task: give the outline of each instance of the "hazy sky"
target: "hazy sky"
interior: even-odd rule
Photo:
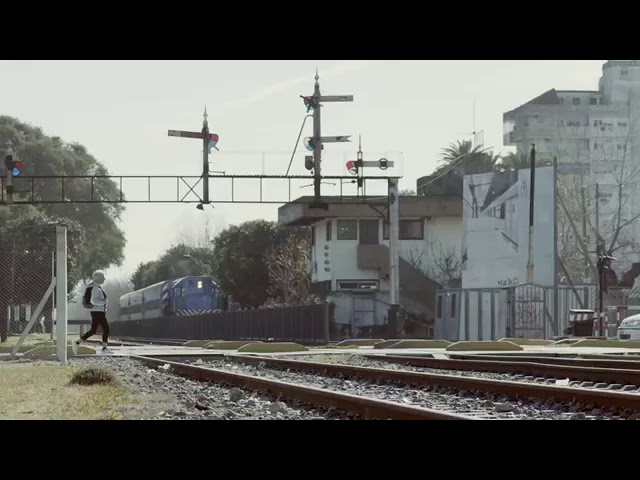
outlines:
[[[402,151],[402,162],[393,173],[402,174],[401,187],[415,189],[416,178],[430,173],[438,164],[440,150],[456,140],[472,138],[474,98],[476,102],[476,130],[484,130],[484,144],[504,153],[502,142],[502,114],[549,89],[596,89],[604,60],[584,61],[257,61],[0,61],[0,112],[42,128],[46,134],[81,143],[115,175],[199,175],[201,171],[201,145],[198,141],[167,137],[167,129],[201,130],[203,107],[207,105],[211,130],[220,135],[220,153],[213,151],[211,169],[240,174],[284,174],[305,113],[299,94],[311,95],[317,66],[323,94],[354,94],[354,103],[325,105],[322,111],[323,135],[353,135],[354,144],[325,146],[323,168],[327,174],[346,175],[344,160],[355,157],[358,133],[362,134],[365,159],[378,159],[382,153],[396,160]],[[130,275],[140,262],[154,259],[178,240],[181,230],[201,231],[205,218],[218,229],[256,218],[277,220],[277,205],[221,204],[198,211],[193,204],[127,205],[122,224],[128,240],[123,267],[108,272],[111,276]],[[295,158],[291,174],[304,174],[303,152]],[[313,190],[294,187],[293,196],[307,195]],[[256,194],[256,185],[244,186],[246,195]],[[136,187],[146,193],[146,185],[128,185],[127,192]],[[282,186],[265,184],[265,190],[281,190]],[[305,136],[311,135],[311,121],[306,122]]]

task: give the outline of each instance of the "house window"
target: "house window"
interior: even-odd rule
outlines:
[[[623,149],[621,144],[618,144],[617,147],[618,150],[621,151]]]
[[[590,105],[597,105],[598,103],[598,99],[596,98],[590,98]]]
[[[560,104],[564,104],[564,98],[561,97],[559,98]]]
[[[379,281],[375,280],[337,280],[337,290],[348,291],[375,291],[379,290]]]
[[[399,240],[423,240],[423,220],[400,220],[399,225]],[[388,223],[384,222],[383,234],[385,241],[389,239]]]
[[[593,149],[596,150],[598,149],[598,143],[594,143],[593,145]]]
[[[357,240],[357,220],[337,220],[337,240]]]
[[[626,127],[628,126],[627,122],[618,122],[618,126],[621,127]]]
[[[572,104],[575,105],[580,105],[581,101],[580,103],[580,98],[576,97],[575,96],[572,100]]]
[[[315,227],[311,227],[311,246],[314,246],[315,244],[315,235],[316,231]]]
[[[441,319],[442,317],[442,296],[438,296],[437,299],[437,318]]]
[[[330,220],[326,222],[326,241],[328,242],[332,240],[332,221]]]

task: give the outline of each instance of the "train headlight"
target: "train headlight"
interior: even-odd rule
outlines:
[[[197,284],[197,288],[201,289],[203,285],[202,281],[198,281]]]

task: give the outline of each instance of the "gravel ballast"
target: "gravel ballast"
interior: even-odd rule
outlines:
[[[71,363],[78,366],[101,365],[110,368],[129,389],[140,398],[140,410],[135,418],[158,420],[323,420],[345,417],[339,412],[327,412],[320,409],[304,408],[293,403],[280,400],[237,388],[190,380],[171,373],[170,369],[152,369],[134,360],[124,357],[97,356],[92,358],[72,359]]]
[[[319,388],[386,400],[420,407],[489,419],[555,420],[608,419],[636,419],[638,414],[628,411],[623,412],[597,408],[587,405],[574,405],[534,399],[511,400],[506,397],[458,390],[443,387],[421,388],[388,384],[375,384],[367,380],[342,379],[320,374],[284,370],[268,367],[263,363],[257,365],[245,364],[228,358],[221,361],[205,361],[203,366],[294,383],[299,383]],[[425,369],[391,364],[356,358],[351,364],[364,360],[363,366],[400,370],[408,370],[425,371]],[[477,375],[473,372],[460,372],[472,376],[505,380],[504,374]],[[321,361],[317,356],[307,357],[311,361]],[[446,374],[450,373],[438,369],[435,373]]]

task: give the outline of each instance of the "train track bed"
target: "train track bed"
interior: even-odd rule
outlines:
[[[502,394],[496,389],[495,393],[437,385],[410,386],[405,382],[376,381],[371,379],[363,379],[347,373],[340,378],[328,371],[305,372],[305,364],[309,365],[313,362],[295,362],[302,364],[291,370],[266,364],[275,360],[271,359],[228,357],[222,360],[198,360],[197,363],[206,367],[264,378],[302,384],[331,391],[342,392],[363,397],[377,399],[482,419],[518,419],[527,420],[540,419],[551,420],[612,419],[637,418],[634,412],[612,408],[597,408],[593,405],[583,405],[570,402],[558,402],[550,398],[545,400],[528,398],[514,399]],[[389,364],[384,364],[388,371]],[[285,362],[292,362],[289,358]]]
[[[346,418],[343,412],[301,407],[293,403],[280,401],[272,397],[237,388],[205,383],[184,378],[164,369],[150,368],[137,361],[124,357],[93,356],[71,359],[72,363],[80,365],[100,365],[111,368],[132,393],[138,396],[144,412],[139,416],[143,419],[156,420],[220,420],[224,419],[253,420],[265,419],[276,420],[294,419],[299,420],[320,420]]]
[[[323,355],[305,356],[304,355],[287,357],[293,360],[344,365],[351,365],[364,367],[449,375],[540,384],[556,385],[640,393],[640,364],[637,371],[629,368],[617,369],[590,366],[589,361],[584,365],[556,365],[543,363],[546,359],[540,358],[532,362],[512,362],[507,359],[499,361],[493,360],[489,361],[479,358],[469,358],[465,360],[424,358],[404,356],[358,355],[351,354],[337,355]]]

